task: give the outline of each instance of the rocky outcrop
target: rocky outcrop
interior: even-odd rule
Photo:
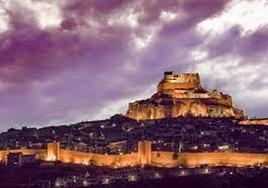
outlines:
[[[231,96],[223,94],[215,90],[208,92],[202,88],[200,83],[198,74],[185,74],[177,75],[172,72],[166,72],[163,80],[159,84],[157,93],[150,98],[145,100],[137,101],[129,104],[129,108],[127,112],[126,116],[137,120],[160,119],[168,117],[190,116],[195,117],[233,117],[241,120],[244,116],[242,110],[233,107]],[[175,75],[174,77],[171,75]]]

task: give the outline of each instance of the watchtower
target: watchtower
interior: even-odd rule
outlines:
[[[138,144],[138,157],[140,161],[141,166],[148,165],[146,164],[151,164],[151,142],[149,141],[139,141]]]
[[[200,78],[198,73],[186,73],[178,74],[171,71],[168,71],[164,73],[164,77],[158,85],[158,92],[161,93],[166,93],[166,91],[175,90],[188,90],[201,89]]]
[[[47,143],[47,157],[46,157],[48,161],[53,161],[60,160],[60,143],[58,142],[50,142],[52,143]]]

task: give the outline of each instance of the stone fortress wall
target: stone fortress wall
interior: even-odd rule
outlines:
[[[239,122],[239,124],[244,125],[264,125],[268,126],[268,118],[264,119],[247,119]]]
[[[200,78],[198,73],[185,73],[177,74],[171,71],[169,71],[164,73],[164,77],[158,85],[157,93],[166,94],[176,98],[199,99],[215,99],[214,103],[215,102],[224,105],[228,106],[232,106],[232,99],[230,95],[224,94],[216,90],[211,91],[213,92],[208,92],[202,88]]]
[[[151,151],[151,141],[140,141],[138,144],[138,152],[134,153],[116,155],[104,154],[91,153],[75,151],[60,148],[57,142],[47,144],[47,149],[28,149],[8,150],[0,151],[0,161],[6,162],[8,153],[21,152],[25,155],[34,154],[39,159],[50,161],[60,161],[64,163],[80,164],[85,165],[105,166],[113,168],[119,168],[131,166],[142,166],[147,165],[163,167],[176,167],[184,165],[185,166],[194,167],[202,165],[216,166],[220,165],[233,166],[247,166],[251,165],[262,164],[268,168],[268,154],[244,153],[222,152],[215,152],[193,153],[179,153],[159,151]]]
[[[47,150],[45,149],[14,149],[10,150],[0,150],[0,161],[6,162],[7,160],[7,155],[10,153],[16,153],[20,152],[24,154],[22,155],[36,155],[36,158],[41,159],[46,159],[47,157]]]
[[[164,77],[158,86],[158,92],[163,92],[167,90],[187,90],[191,89],[200,88],[200,79],[198,73],[191,73],[175,74],[174,72],[170,71],[164,73]]]
[[[220,152],[215,152],[193,153],[183,153],[179,154],[176,156],[174,156],[175,154],[171,152],[165,152],[161,151],[163,152],[152,152],[152,159],[151,164],[161,167],[174,167],[182,165],[184,166],[185,165],[190,167],[194,167],[202,165],[217,166],[234,166],[241,167],[260,164],[264,164],[264,166],[268,167],[268,154],[245,153]]]

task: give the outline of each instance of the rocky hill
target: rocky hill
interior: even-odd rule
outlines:
[[[222,93],[216,90],[209,92],[202,88],[199,76],[197,73],[189,73],[177,74],[173,72],[165,72],[164,77],[158,85],[157,93],[150,98],[145,100],[136,101],[129,104],[129,108],[126,114],[127,117],[132,118],[137,120],[160,119],[168,117],[177,117],[181,116],[188,117],[186,116],[197,117],[233,117],[239,119],[243,119],[244,117],[243,111],[234,107],[231,96]]]

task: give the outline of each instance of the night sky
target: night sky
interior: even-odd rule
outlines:
[[[268,4],[267,0],[152,0],[0,0],[0,131],[11,127],[56,125],[81,121],[107,118],[116,113],[124,113],[127,108],[128,102],[148,97],[155,92],[157,83],[162,78],[164,70],[173,70],[179,72],[200,72],[203,86],[209,90],[216,88],[232,96],[236,106],[244,109],[248,117],[268,117],[268,111]]]

